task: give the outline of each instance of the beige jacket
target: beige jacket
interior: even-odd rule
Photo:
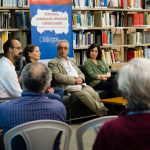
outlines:
[[[60,87],[64,90],[66,90],[69,84],[70,85],[75,85],[75,83],[76,79],[72,76],[68,76],[67,72],[66,71],[65,67],[59,57],[58,56],[53,59],[49,61],[48,66],[51,70],[52,72],[53,83],[55,87]],[[82,73],[78,67],[72,59],[69,59],[72,65],[76,70],[79,76],[78,77],[82,78],[85,82],[85,77],[83,73]]]

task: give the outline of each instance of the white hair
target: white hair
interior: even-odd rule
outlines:
[[[121,68],[118,79],[118,86],[119,90],[121,90],[124,95],[125,99],[128,101],[129,105],[128,104],[129,109],[134,110],[143,110],[150,109],[150,62],[148,59],[142,58],[134,58]]]
[[[69,47],[69,42],[67,40],[63,39],[64,40],[59,40],[57,44],[57,50],[61,42],[64,42],[68,44],[68,49]]]

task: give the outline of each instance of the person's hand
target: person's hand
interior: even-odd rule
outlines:
[[[81,85],[83,81],[83,80],[84,79],[80,78],[75,77],[76,81],[75,82],[76,85]]]
[[[54,89],[53,88],[49,88],[48,91],[48,93],[54,93]]]
[[[108,79],[104,76],[106,75],[101,75],[101,80],[107,81],[106,80]]]

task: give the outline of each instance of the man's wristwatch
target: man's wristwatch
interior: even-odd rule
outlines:
[[[106,78],[106,75],[103,76]]]

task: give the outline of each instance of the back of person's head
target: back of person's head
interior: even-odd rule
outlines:
[[[98,53],[97,58],[95,59],[100,60],[102,57],[102,53],[100,47],[100,45],[96,43],[93,43],[93,45],[92,43],[86,51],[86,55],[88,60],[90,57],[90,51],[96,47],[97,47]]]
[[[127,99],[128,103],[128,108],[132,110],[146,110],[150,109],[150,61],[144,58],[135,58],[130,61],[125,65],[121,68],[118,79],[118,85],[119,91],[120,89],[123,94],[125,99]]]
[[[23,70],[21,76],[23,86],[24,90],[27,90],[38,93],[44,93],[46,89],[50,83],[52,78],[51,70],[46,66],[44,64],[40,63],[36,62],[38,63],[31,63],[26,65]]]
[[[13,47],[13,42],[12,41],[16,39],[10,39],[6,41],[3,46],[4,54],[4,56],[6,56],[8,52],[10,47]]]
[[[25,56],[26,61],[30,61],[29,52],[32,53],[33,52],[35,47],[39,47],[37,45],[31,44],[29,45],[27,45],[24,50],[23,53],[24,58]]]

